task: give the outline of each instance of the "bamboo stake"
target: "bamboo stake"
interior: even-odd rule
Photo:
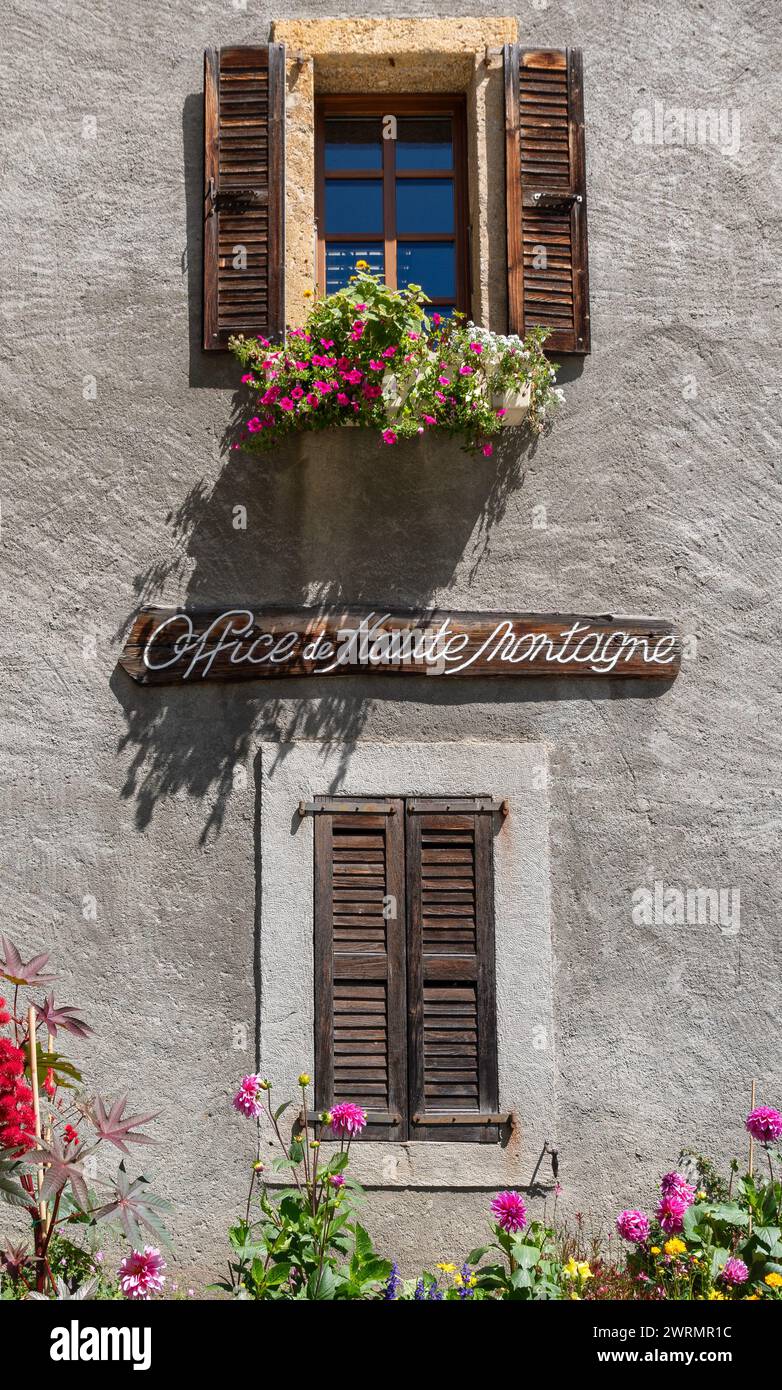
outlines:
[[[33,1097],[34,1121],[36,1147],[40,1152],[41,1140],[40,1104],[38,1078],[36,1036],[36,1013],[34,1005],[30,1005],[28,1009],[28,1041],[29,1045],[31,1082]],[[39,1211],[42,1229],[46,1229],[46,1205],[43,1201],[41,1195],[44,1178],[44,1167],[41,1163],[37,1168],[37,1182],[39,1202]]]
[[[754,1168],[754,1137],[750,1133],[749,1144],[749,1154],[748,1175],[752,1179]],[[754,1111],[756,1104],[756,1081],[754,1078],[751,1083],[751,1100],[750,1111]],[[748,1229],[748,1235],[752,1235],[752,1214],[750,1210],[749,1216]]]

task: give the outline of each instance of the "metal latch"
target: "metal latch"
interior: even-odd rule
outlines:
[[[538,191],[533,193],[525,193],[523,200],[523,206],[541,209],[568,209],[574,205],[583,203],[583,195],[579,194],[556,191]]]

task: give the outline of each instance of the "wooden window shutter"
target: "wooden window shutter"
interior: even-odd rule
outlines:
[[[522,336],[538,324],[553,330],[546,342],[546,351],[587,354],[590,350],[590,330],[582,60],[580,49],[530,51],[513,44],[505,45],[506,170],[509,330]]]
[[[368,1111],[366,1136],[391,1140],[407,1138],[404,829],[404,803],[400,800],[378,801],[372,810],[337,812],[315,809],[315,1107],[319,1112],[340,1101],[354,1101]]]
[[[411,1137],[430,1140],[480,1140],[495,1143],[499,1136],[494,939],[493,814],[485,809],[448,814],[417,798],[406,817],[408,920],[408,982]]]
[[[225,349],[232,334],[280,338],[284,329],[284,207],[285,45],[275,43],[262,47],[226,47],[206,50],[204,89],[205,160],[203,346],[205,350]]]

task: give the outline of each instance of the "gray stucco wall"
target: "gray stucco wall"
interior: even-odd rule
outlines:
[[[205,44],[264,39],[272,13],[233,5],[55,0],[46,8],[13,0],[5,7],[3,392],[2,561],[7,614],[3,630],[3,927],[30,949],[51,946],[64,968],[63,999],[81,1001],[98,1034],[87,1050],[89,1076],[103,1091],[129,1087],[135,1102],[162,1105],[159,1150],[144,1165],[179,1203],[173,1230],[187,1269],[214,1272],[225,1226],[241,1201],[253,1137],[228,1107],[236,1076],[253,1066],[261,744],[300,741],[438,744],[462,740],[547,746],[557,1113],[565,1205],[606,1219],[620,1202],[649,1200],[655,1175],[686,1141],[724,1156],[734,1150],[753,1075],[763,1100],[779,1100],[777,605],[780,539],[778,492],[778,161],[768,142],[776,124],[777,16],[772,0],[664,0],[616,5],[586,1],[525,7],[518,20],[529,45],[580,44],[585,54],[593,356],[564,374],[568,400],[552,435],[532,451],[508,443],[489,463],[432,440],[383,453],[355,431],[255,461],[222,451],[236,370],[200,354],[201,53]],[[662,694],[619,683],[383,681],[141,691],[115,669],[119,642],[137,603],[247,599],[288,604],[321,600],[499,609],[660,612],[697,638],[697,654]],[[388,1192],[371,1205],[385,1249],[428,1258],[466,1251],[483,1231],[485,1195]],[[741,889],[741,927],[633,925],[632,892],[654,884]],[[655,104],[739,112],[741,150],[634,142],[633,113]],[[377,13],[504,13],[494,4],[397,4]],[[247,507],[247,531],[232,528],[235,505]],[[328,14],[328,3],[297,6],[301,15]],[[84,919],[84,898],[95,898],[97,920]]]

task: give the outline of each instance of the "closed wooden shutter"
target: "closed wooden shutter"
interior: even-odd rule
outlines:
[[[498,1139],[498,1097],[493,904],[493,814],[486,810],[466,810],[455,814],[438,809],[437,803],[415,800],[407,805],[408,976],[411,1137],[432,1140],[476,1139],[492,1142]]]
[[[505,46],[506,168],[509,321],[510,331],[522,335],[539,324],[552,329],[545,350],[588,354],[590,343],[582,57],[579,49],[531,51],[512,44]]]
[[[205,111],[205,179],[203,345],[206,350],[225,349],[232,334],[278,339],[284,330],[284,100],[285,78],[284,44],[271,44],[264,47],[230,47],[205,51],[204,107]]]
[[[315,1105],[319,1112],[340,1101],[353,1101],[368,1111],[367,1137],[399,1139],[407,1137],[404,831],[404,805],[401,800],[377,801],[370,810],[338,812],[315,809]],[[322,797],[315,807],[327,804]]]

